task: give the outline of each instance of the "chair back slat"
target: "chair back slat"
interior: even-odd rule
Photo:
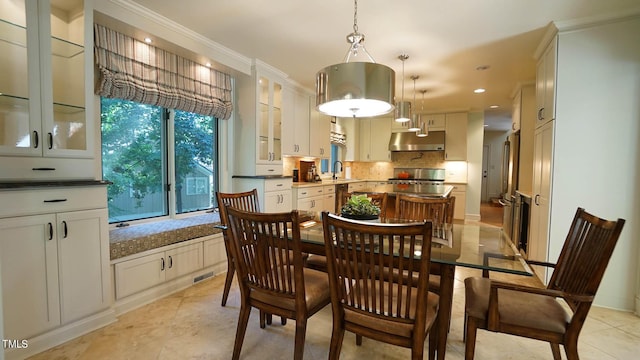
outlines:
[[[304,283],[302,275],[303,262],[300,246],[300,236],[298,214],[296,210],[290,213],[259,213],[242,211],[230,206],[227,210],[234,252],[243,261],[238,261],[238,268],[239,280],[246,283],[249,288],[278,294],[287,297],[296,298],[296,289],[302,289],[304,295]]]
[[[576,295],[586,295],[591,296],[595,295],[623,227],[625,220],[610,221],[602,219],[588,213],[582,208],[578,208],[547,288],[559,290]],[[576,301],[567,301],[574,310],[580,304]]]
[[[346,219],[324,212],[323,217],[325,244],[328,259],[336,259],[328,262],[328,267],[331,284],[337,284],[336,288],[332,285],[332,297],[337,297],[331,304],[340,303],[345,307],[357,312],[362,312],[403,322],[415,321],[416,313],[425,314],[426,298],[428,291],[428,284],[432,231],[430,222],[410,224],[393,224],[364,222]],[[389,269],[410,273],[408,277],[396,276]],[[416,293],[425,295],[415,297]]]
[[[421,221],[431,220],[436,226],[448,222],[450,223],[453,216],[453,203],[455,199],[451,200],[447,198],[426,198],[422,197],[399,194],[396,197],[395,217],[401,219]]]
[[[260,212],[257,189],[254,189],[250,191],[234,193],[227,193],[217,192],[216,194],[218,202],[218,206],[220,213],[221,222],[223,225],[227,225],[226,208],[231,206],[244,211],[256,212]]]

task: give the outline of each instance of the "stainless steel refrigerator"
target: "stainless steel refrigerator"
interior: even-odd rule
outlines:
[[[508,135],[503,146],[502,173],[502,192],[500,202],[503,206],[503,228],[504,234],[510,241],[513,237],[513,233],[514,209],[518,179],[518,175],[520,135],[519,131]]]

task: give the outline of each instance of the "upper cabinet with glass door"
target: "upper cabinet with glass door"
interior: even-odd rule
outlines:
[[[18,179],[93,178],[93,168],[92,164],[94,130],[93,122],[88,120],[92,115],[90,100],[93,75],[91,52],[85,53],[85,46],[92,46],[92,11],[87,11],[87,2],[80,0],[0,0],[0,66],[3,70],[0,74],[0,153],[6,171],[0,172],[0,180],[14,177]],[[63,159],[74,159],[73,163]]]
[[[236,134],[235,170],[234,175],[253,176],[283,175],[282,165],[283,161],[282,152],[282,132],[283,113],[290,109],[292,99],[285,95],[285,91],[283,87],[286,82],[286,75],[264,63],[255,60],[251,76],[240,76],[236,77],[237,101],[237,113],[233,116],[236,121],[235,130]]]

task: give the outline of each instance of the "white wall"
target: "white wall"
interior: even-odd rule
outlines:
[[[584,207],[586,211],[607,219],[625,218],[627,221],[596,297],[596,304],[619,309],[632,310],[635,305],[640,280],[638,279],[640,216],[640,188],[637,180],[640,173],[640,62],[640,43],[637,37],[640,32],[640,17],[574,31],[560,32],[558,46],[557,90],[554,162],[551,205],[549,260],[556,261],[577,207]]]

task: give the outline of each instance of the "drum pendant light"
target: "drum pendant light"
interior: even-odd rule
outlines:
[[[419,115],[415,113],[411,115],[411,119],[410,119],[408,131],[412,131],[416,132],[420,130],[419,123],[421,119],[420,113]],[[412,79],[414,83],[414,88],[413,101],[414,105],[416,102],[415,98],[416,94],[416,80],[420,77],[416,75],[414,75],[410,77]]]
[[[403,123],[410,121],[411,111],[411,103],[407,101],[404,101],[404,81],[405,77],[404,68],[404,62],[408,59],[408,55],[403,54],[398,57],[402,62],[402,76],[401,101],[396,103],[396,113],[395,111],[396,116],[395,121]]]
[[[394,110],[395,82],[395,72],[390,67],[376,63],[366,50],[364,46],[364,34],[358,33],[357,20],[357,0],[354,0],[354,16],[353,33],[347,35],[347,42],[351,44],[343,63],[331,65],[319,71],[316,75],[316,107],[318,111],[331,116],[342,117],[371,117],[386,114]],[[369,62],[349,61],[359,59],[362,55],[367,57]]]
[[[428,136],[428,128],[424,121],[423,119],[422,121],[422,114],[424,111],[424,94],[428,91],[423,89],[419,91],[422,93],[421,111],[419,124],[420,130],[416,133],[418,137],[424,137]]]

